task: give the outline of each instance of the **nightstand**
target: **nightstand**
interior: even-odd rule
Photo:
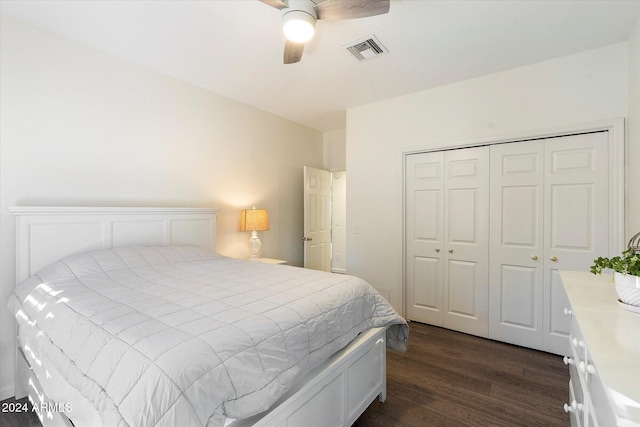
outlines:
[[[285,264],[288,262],[285,260],[274,259],[268,258],[257,258],[257,262],[258,261],[269,264]]]

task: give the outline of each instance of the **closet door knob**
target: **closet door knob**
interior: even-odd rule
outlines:
[[[531,259],[533,260],[537,260],[538,259],[537,255],[531,255]]]
[[[440,252],[440,248],[435,248],[435,252],[439,253]]]
[[[453,253],[455,251],[453,249],[449,249],[448,251],[449,253]]]
[[[555,256],[551,256],[550,259],[551,261],[555,262],[559,259]]]

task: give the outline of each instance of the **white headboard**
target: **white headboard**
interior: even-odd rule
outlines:
[[[42,268],[66,256],[87,251],[112,248],[130,245],[196,245],[211,251],[215,251],[216,228],[216,215],[219,209],[209,208],[92,207],[12,207],[8,209],[16,218],[16,252],[17,264],[16,278],[18,283],[33,275]]]

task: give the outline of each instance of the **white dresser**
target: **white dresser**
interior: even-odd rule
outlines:
[[[570,368],[570,393],[569,400],[564,409],[571,414],[571,426],[589,427],[640,426],[640,314],[627,311],[618,305],[614,284],[610,275],[596,276],[587,272],[561,271],[561,277],[571,306],[566,309],[565,313],[571,316],[571,354],[563,359]]]

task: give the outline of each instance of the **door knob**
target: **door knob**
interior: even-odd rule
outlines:
[[[435,252],[439,253],[440,252],[440,248],[435,248]]]
[[[559,259],[555,256],[551,256],[550,259],[551,261],[555,262]]]
[[[531,259],[533,260],[537,260],[538,259],[537,255],[531,255]]]
[[[449,253],[453,253],[455,251],[453,249],[449,249],[448,251]]]

